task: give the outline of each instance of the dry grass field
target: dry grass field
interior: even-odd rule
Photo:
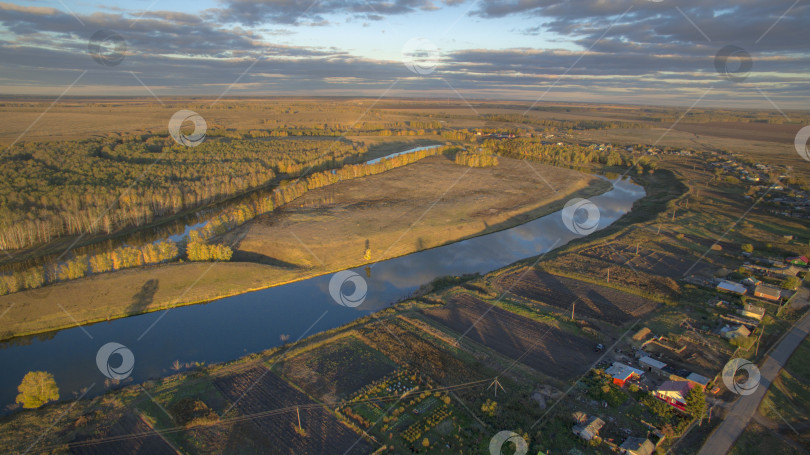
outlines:
[[[228,238],[237,245],[235,259],[328,270],[337,270],[399,256],[514,226],[557,210],[575,194],[585,197],[607,190],[606,184],[594,177],[574,171],[504,158],[496,168],[472,168],[455,165],[445,157],[431,157],[409,166],[366,178],[346,182],[310,192],[281,210],[258,218],[233,232]],[[371,252],[370,259],[363,259],[367,245]]]

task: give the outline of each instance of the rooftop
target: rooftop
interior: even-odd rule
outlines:
[[[765,295],[770,297],[777,298],[781,297],[781,290],[767,286],[762,285],[758,285],[755,289],[755,293]]]
[[[662,369],[667,366],[666,365],[665,363],[648,356],[646,356],[639,359],[639,362],[653,367],[658,369]]]
[[[688,393],[691,388],[690,382],[686,381],[666,381],[658,387],[657,391],[662,392],[670,392],[668,391],[676,392],[680,392],[684,396]]]
[[[605,370],[605,373],[609,375],[614,378],[624,380],[628,379],[631,375],[635,374],[641,376],[643,373],[643,371],[629,366],[619,362],[614,362],[611,367]]]

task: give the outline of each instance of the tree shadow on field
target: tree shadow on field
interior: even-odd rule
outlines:
[[[157,279],[150,279],[144,283],[139,292],[136,293],[133,297],[132,302],[127,309],[127,313],[138,313],[142,312],[151,304],[158,289],[159,284]]]

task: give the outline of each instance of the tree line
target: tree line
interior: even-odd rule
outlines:
[[[458,151],[455,156],[454,160],[456,164],[472,167],[481,167],[498,166],[498,160],[497,156],[488,154],[479,153],[464,151]]]
[[[0,249],[10,250],[30,247],[69,235],[104,233],[109,234],[125,228],[142,226],[158,219],[235,196],[269,184],[282,177],[298,176],[305,172],[334,168],[359,159],[367,151],[358,145],[340,141],[291,140],[287,141],[211,140],[193,148],[182,147],[166,136],[133,135],[126,137],[98,138],[76,141],[17,144],[0,159]]]

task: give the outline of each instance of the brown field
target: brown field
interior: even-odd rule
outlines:
[[[379,352],[371,348],[354,337],[349,336],[328,343],[285,360],[278,365],[279,373],[311,395],[325,402],[334,402],[346,397],[366,384],[370,383],[394,371],[396,365]]]
[[[102,427],[98,428],[92,437],[83,437],[75,439],[71,442],[70,453],[84,455],[104,455],[153,454],[158,455],[165,454],[170,455],[178,452],[139,417],[127,412],[122,417],[108,422],[106,426],[102,423]],[[84,441],[91,441],[95,439],[144,433],[150,434],[121,440],[87,445],[80,445]]]
[[[428,335],[410,324],[399,320],[381,320],[362,327],[358,330],[365,341],[401,366],[411,368],[431,378],[440,384],[447,385],[464,383],[489,377],[487,370],[475,360],[465,356],[464,352]]]
[[[517,225],[556,210],[575,194],[592,195],[606,189],[600,180],[582,173],[504,158],[496,168],[472,168],[455,165],[445,157],[431,157],[408,166],[377,175],[349,181],[312,191],[282,209],[251,221],[228,236],[237,244],[235,259],[277,264],[281,262],[292,267],[317,267],[327,272],[391,258]],[[371,250],[371,261],[363,260],[367,244]]]
[[[593,349],[593,342],[583,337],[577,336],[550,325],[544,324],[512,313],[468,295],[461,295],[452,298],[449,303],[439,308],[423,310],[424,314],[461,334],[466,332],[466,336],[512,359],[517,360],[548,376],[560,379],[572,378],[584,373],[599,356]]]
[[[595,259],[601,261],[610,262],[643,272],[679,279],[692,265],[697,258],[691,258],[692,252],[683,248],[673,247],[668,251],[664,252],[649,248],[639,244],[638,249],[632,245],[617,243],[608,245],[598,245],[578,251],[579,255]]]
[[[735,122],[708,122],[706,123],[679,123],[674,129],[691,133],[701,136],[705,135],[715,137],[762,141],[780,143],[793,145],[795,136],[799,129],[804,125],[790,124],[773,124],[757,123]]]
[[[536,269],[527,272],[523,268],[498,276],[493,283],[496,289],[502,293],[506,292],[531,302],[549,306],[570,315],[574,303],[576,317],[584,317],[616,324],[620,324],[637,319],[659,307],[657,302],[614,289],[552,274]]]
[[[236,374],[215,380],[214,385],[230,402],[238,402],[234,408],[241,415],[253,414],[284,408],[291,408],[285,412],[271,414],[251,419],[252,424],[258,428],[269,443],[266,447],[274,447],[274,453],[311,453],[344,455],[348,453],[365,454],[371,451],[369,444],[359,435],[343,424],[326,407],[318,406],[300,408],[301,425],[307,434],[303,436],[296,432],[297,422],[295,405],[306,406],[313,403],[309,398],[263,367],[257,367]]]

